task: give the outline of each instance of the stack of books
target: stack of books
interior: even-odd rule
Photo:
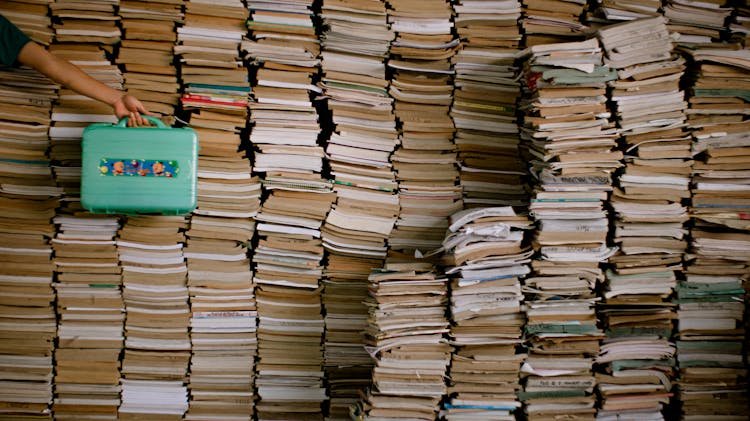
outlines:
[[[360,392],[370,386],[373,361],[364,348],[364,333],[368,325],[368,309],[364,303],[368,294],[368,276],[373,267],[382,267],[383,263],[382,259],[369,259],[362,257],[353,257],[332,253],[327,256],[327,264],[324,272],[322,302],[325,313],[324,365],[329,389],[328,420],[349,420],[349,407],[357,402]]]
[[[598,28],[624,21],[631,21],[660,15],[661,1],[657,0],[598,0],[590,8],[585,18],[585,22],[593,28]]]
[[[389,91],[394,100],[395,117],[399,122],[401,147],[395,151],[391,158],[398,180],[400,210],[395,229],[389,238],[389,248],[396,250],[432,250],[440,247],[449,216],[462,208],[462,193],[459,185],[455,147],[452,141],[455,129],[450,113],[450,106],[453,100],[453,79],[454,71],[451,60],[460,42],[453,34],[452,9],[445,0],[427,0],[416,3],[402,0],[389,0],[388,19],[396,36],[391,45],[388,66],[393,73]]]
[[[0,321],[0,417],[19,418],[51,419],[54,338],[57,330],[54,304],[52,249],[48,241],[55,236],[55,228],[51,221],[63,192],[55,186],[46,152],[49,142],[47,134],[51,104],[56,94],[57,85],[32,69],[0,66]]]
[[[201,109],[220,110],[228,114],[246,116],[249,87],[247,72],[239,56],[239,46],[247,31],[244,24],[248,14],[241,0],[223,0],[219,2],[204,0],[190,0],[185,2],[184,25],[177,29],[177,43],[174,47],[174,55],[179,57],[182,94],[180,99],[183,109],[190,112]]]
[[[451,340],[457,351],[453,353],[449,375],[449,398],[444,402],[443,415],[446,420],[515,420],[514,413],[521,405],[517,397],[519,389],[519,371],[527,354],[518,351],[522,343],[521,335],[525,319],[521,308],[522,296],[520,279],[530,272],[529,265],[532,251],[524,245],[524,233],[533,227],[527,216],[517,216],[511,207],[488,207],[462,211],[451,216],[449,230],[443,245],[446,252],[444,259],[448,265],[446,272],[451,278]]]
[[[669,300],[682,267],[683,255],[687,247],[687,229],[682,225],[688,220],[687,209],[683,202],[690,198],[689,186],[691,161],[689,133],[684,132],[686,102],[678,84],[684,72],[684,60],[673,56],[672,45],[664,18],[656,17],[617,24],[600,29],[598,35],[606,54],[606,61],[618,71],[618,80],[610,82],[610,97],[615,105],[616,117],[623,139],[625,167],[618,177],[618,185],[610,201],[615,212],[615,242],[620,246],[620,253],[610,259],[612,270],[608,271],[600,313],[607,335],[597,362],[602,364],[598,387],[603,399],[601,416],[614,417],[627,415],[663,419],[662,408],[669,402],[671,383],[675,374],[674,347],[672,340],[672,321],[676,316],[673,305]]]
[[[437,274],[432,263],[394,254],[386,262],[384,267],[373,271],[369,278],[369,295],[366,301],[369,309],[369,325],[367,329],[367,350],[376,362],[372,374],[373,386],[363,397],[352,410],[356,419],[367,420],[432,420],[436,418],[441,400],[447,389],[444,381],[452,350],[445,337],[449,329],[446,311],[448,301],[447,278]]]
[[[525,380],[524,411],[531,419],[542,418],[554,413],[592,419],[595,412],[594,379],[592,371],[593,357],[598,354],[601,331],[597,326],[594,304],[597,300],[594,288],[604,277],[599,263],[605,262],[617,249],[607,245],[608,221],[603,205],[611,186],[611,174],[620,164],[621,152],[613,150],[617,131],[607,119],[610,115],[606,107],[606,82],[617,78],[613,70],[602,65],[602,54],[596,39],[586,41],[531,46],[528,50],[528,58],[524,64],[525,95],[520,105],[525,112],[522,136],[532,157],[532,175],[537,179],[529,211],[538,222],[533,244],[540,254],[532,263],[535,276],[526,278],[524,287],[527,315],[526,334],[531,352],[522,369]]]
[[[183,21],[182,0],[161,0],[157,2],[145,0],[121,0],[118,11],[124,31],[116,62],[124,67],[125,89],[142,102],[146,109],[159,115],[170,125],[173,121],[172,116],[179,101],[179,86],[177,78],[177,67],[173,65],[174,57],[173,51],[176,38],[175,25]]]
[[[522,26],[524,31],[524,41],[526,47],[543,44],[547,44],[580,39],[590,33],[591,29],[580,21],[587,9],[587,2],[583,0],[523,0],[522,3],[524,7],[523,12]]]
[[[145,418],[157,420],[180,420],[188,407],[187,388],[185,384],[191,347],[188,329],[190,314],[186,282],[187,272],[183,250],[185,240],[184,231],[188,226],[184,216],[136,216],[127,218],[120,230],[116,241],[122,274],[124,303],[126,312],[125,331],[125,347],[122,365],[122,404],[119,409],[119,420],[140,420]]]
[[[358,3],[356,7],[342,3],[325,1],[320,15],[329,28],[322,38],[321,62],[323,73],[320,85],[332,118],[332,132],[327,141],[326,151],[337,196],[337,200],[323,227],[324,246],[332,253],[367,258],[383,258],[386,254],[386,240],[390,235],[399,212],[398,196],[394,195],[397,185],[390,161],[390,157],[398,142],[391,98],[387,90],[385,58],[394,35],[387,24],[385,3],[380,1]],[[346,19],[351,19],[364,30],[353,31]],[[358,49],[351,50],[354,43]]]
[[[352,2],[337,0],[323,0],[319,17],[323,24],[321,36],[321,95],[330,113],[330,135],[325,124],[323,136],[327,138],[327,160],[338,196],[334,218],[326,222],[322,230],[323,246],[329,251],[322,298],[325,314],[325,367],[330,393],[327,417],[332,420],[349,419],[349,406],[357,401],[360,390],[369,387],[372,361],[364,349],[363,332],[367,326],[367,307],[362,303],[367,295],[367,279],[372,268],[382,267],[386,249],[384,240],[390,233],[398,211],[398,197],[393,194],[397,186],[389,157],[398,143],[395,119],[392,108],[393,99],[388,95],[385,60],[394,35],[388,27],[385,1]],[[371,228],[368,221],[383,221],[383,228]],[[355,218],[359,223],[347,224],[348,218]]]
[[[120,358],[124,340],[123,323],[124,319],[120,267],[114,238],[120,226],[118,218],[113,216],[81,215],[57,215],[53,221],[58,227],[56,236],[52,241],[57,278],[54,285],[57,293],[58,343],[55,352],[56,371],[54,412],[57,419],[100,419],[117,420],[117,409],[120,404]]]
[[[320,182],[324,149],[316,143],[320,130],[317,113],[311,99],[311,93],[320,91],[311,78],[317,73],[319,42],[315,36],[312,19],[311,2],[305,1],[275,5],[271,2],[261,1],[251,1],[248,5],[250,16],[247,22],[252,40],[243,41],[242,49],[255,77],[250,108],[250,141],[256,150],[255,155],[254,170],[292,183],[310,180]]]
[[[720,38],[727,18],[732,14],[733,9],[726,0],[714,0],[703,2],[696,2],[688,0],[667,0],[663,8],[663,15],[667,18],[669,31],[675,35],[678,44],[692,44],[709,43]]]
[[[687,50],[693,59],[690,74],[691,82],[688,115],[688,124],[692,130],[693,137],[692,152],[696,160],[693,167],[691,216],[699,221],[697,229],[702,230],[701,226],[713,226],[720,230],[747,232],[747,211],[750,206],[750,184],[747,179],[750,150],[747,133],[748,93],[750,89],[747,74],[750,69],[750,50],[737,49],[737,45],[715,45]]]
[[[326,399],[322,366],[323,361],[322,338],[324,331],[324,321],[321,313],[320,280],[322,276],[324,251],[320,237],[320,227],[335,197],[333,193],[298,191],[274,188],[264,202],[261,211],[257,216],[259,240],[253,256],[259,321],[258,340],[257,388],[260,399],[256,407],[259,419],[299,418],[304,414],[312,419],[320,419],[322,411],[321,405]]]
[[[518,125],[516,119],[516,105],[520,92],[519,69],[515,64],[518,57],[521,37],[518,21],[521,11],[519,1],[508,0],[501,2],[482,2],[464,1],[454,5],[456,28],[461,40],[461,48],[452,59],[456,73],[454,97],[450,113],[456,127],[455,142],[458,152],[460,184],[462,188],[464,207],[497,206],[523,206],[529,202],[521,178],[527,172],[519,156]]]
[[[49,16],[49,8],[48,3],[52,3],[52,0],[46,0],[42,1],[34,0],[9,0],[0,4],[0,14],[1,14],[16,25],[19,29],[36,42],[46,46],[50,44],[54,38],[54,31],[51,27],[51,20]]]
[[[54,307],[55,295],[52,285],[54,266],[51,259],[52,251],[47,239],[54,236],[55,228],[50,222],[59,203],[59,193],[52,195],[32,186],[7,185],[3,183],[0,187],[0,279],[0,391],[0,416],[14,418],[51,419],[50,405],[52,401],[53,354],[57,326]],[[47,182],[52,183],[48,175]]]
[[[748,396],[747,374],[745,342],[746,332],[744,327],[746,283],[748,268],[748,248],[750,244],[750,233],[719,233],[698,231],[693,233],[692,251],[696,254],[695,264],[686,270],[686,279],[677,287],[678,323],[677,356],[680,376],[677,385],[681,413],[684,418],[702,417],[718,419],[737,419],[747,414]]]
[[[750,229],[747,212],[750,207],[750,185],[747,177],[750,172],[750,146],[746,116],[748,85],[747,73],[750,68],[750,54],[737,45],[714,43],[686,50],[691,57],[688,122],[693,134],[693,152],[696,162],[693,167],[691,216],[693,221],[691,253],[694,257],[685,272],[687,278],[678,286],[678,331],[677,354],[680,371],[678,397],[684,417],[699,416],[731,419],[745,414],[747,406],[747,368],[740,355],[747,355],[746,310],[745,304],[750,257],[747,251],[750,244]]]
[[[80,0],[57,0],[49,3],[49,9],[53,18],[58,18],[57,23],[52,24],[55,30],[55,41],[61,43],[91,43],[111,46],[108,52],[112,52],[111,47],[118,43],[121,37],[121,31],[117,24],[119,20],[114,8],[119,4],[119,0],[103,0],[94,4]]]
[[[732,42],[742,45],[743,47],[747,45],[746,41],[749,33],[750,35],[750,7],[739,5],[734,5],[734,12],[728,22],[727,22]]]
[[[250,420],[254,412],[254,370],[257,344],[256,331],[256,307],[252,277],[247,248],[254,232],[254,220],[247,218],[226,218],[192,215],[184,254],[187,261],[191,316],[190,325],[191,351],[189,384],[190,396],[189,410],[185,416],[185,420],[202,420],[229,417],[234,420]]]

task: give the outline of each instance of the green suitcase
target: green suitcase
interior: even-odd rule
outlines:
[[[82,143],[81,203],[83,207],[93,213],[120,214],[146,214],[183,215],[195,209],[197,202],[197,156],[199,147],[197,134],[191,128],[170,128],[156,118],[145,116],[156,127],[126,127],[127,118],[123,118],[116,124],[93,124],[84,129]]]

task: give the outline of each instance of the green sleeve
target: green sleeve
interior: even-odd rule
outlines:
[[[14,65],[21,50],[31,39],[20,30],[4,16],[0,15],[0,63],[7,66],[11,66]]]

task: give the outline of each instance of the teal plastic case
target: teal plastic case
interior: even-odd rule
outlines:
[[[183,215],[194,210],[197,204],[197,158],[199,147],[197,134],[191,128],[170,128],[157,119],[149,116],[142,116],[153,123],[155,127],[126,127],[127,118],[123,118],[116,124],[93,124],[84,129],[82,143],[82,165],[81,196],[82,206],[93,213],[116,214],[146,214]]]

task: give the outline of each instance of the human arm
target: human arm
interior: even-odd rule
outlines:
[[[20,63],[33,68],[56,82],[81,94],[110,105],[113,109],[118,118],[128,117],[128,126],[141,126],[149,124],[140,114],[155,115],[148,111],[138,99],[133,96],[106,85],[90,76],[76,66],[66,60],[56,56],[32,41],[23,46],[18,55],[17,59]]]

